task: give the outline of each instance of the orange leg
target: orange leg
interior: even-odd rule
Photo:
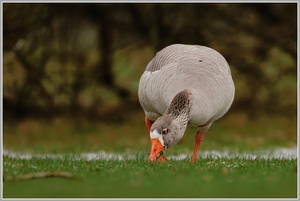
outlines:
[[[151,127],[154,122],[150,120],[149,120],[147,116],[145,116],[145,123],[147,131],[150,137],[150,131]]]
[[[204,134],[204,132],[197,132],[197,133],[195,137],[195,144],[194,151],[192,157],[190,161],[193,162],[195,162],[197,158],[198,149],[202,141]]]

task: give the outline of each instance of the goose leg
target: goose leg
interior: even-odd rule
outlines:
[[[149,135],[150,138],[150,131],[151,127],[154,122],[150,120],[149,120],[147,116],[145,116],[145,123],[147,131]]]
[[[192,157],[190,161],[193,162],[195,162],[197,157],[198,149],[202,141],[204,134],[204,132],[200,132],[198,131],[195,137],[195,144],[194,151]]]
[[[145,123],[147,131],[149,135],[149,139],[150,137],[150,131],[151,127],[154,122],[154,121],[149,120],[147,116],[145,116]],[[157,159],[157,161],[163,162],[167,161],[167,158],[161,154]]]

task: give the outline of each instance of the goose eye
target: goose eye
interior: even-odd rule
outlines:
[[[166,128],[162,130],[161,134],[165,134],[164,135],[168,133],[168,128]]]

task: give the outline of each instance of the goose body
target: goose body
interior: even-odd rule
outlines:
[[[156,55],[148,64],[145,71],[140,79],[138,91],[139,101],[145,113],[146,126],[148,130],[151,140],[158,139],[163,148],[160,152],[151,158],[155,160],[161,155],[161,151],[164,151],[178,142],[184,134],[187,125],[197,127],[197,135],[205,133],[214,121],[222,117],[229,109],[234,99],[235,88],[233,82],[229,65],[223,56],[216,51],[208,47],[196,45],[173,44],[159,51]],[[163,129],[167,129],[168,133],[162,133]]]

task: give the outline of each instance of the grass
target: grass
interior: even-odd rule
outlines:
[[[4,176],[19,175],[35,172],[56,171],[63,171],[71,173],[80,178],[73,180],[61,178],[48,178],[36,179],[12,182],[4,182],[3,197],[8,198],[103,198],[207,198],[297,198],[297,160],[279,160],[275,159],[269,160],[263,159],[249,160],[241,158],[228,159],[224,158],[217,159],[207,158],[199,160],[195,163],[189,163],[188,160],[176,161],[170,161],[166,163],[149,163],[144,160],[144,157],[137,156],[136,160],[117,161],[115,160],[93,160],[89,161],[70,157],[60,158],[48,158],[44,159],[38,158],[33,158],[28,160],[22,159],[13,159],[4,155]]]
[[[28,119],[18,122],[4,122],[3,129],[3,145],[5,149],[23,153],[54,153],[63,154],[64,158],[33,158],[28,160],[3,156],[3,177],[23,175],[29,173],[53,171],[62,171],[72,173],[81,179],[51,178],[33,179],[3,183],[3,198],[10,198],[132,198],[231,198],[297,198],[297,159],[290,160],[282,159],[263,159],[249,160],[245,158],[217,158],[209,157],[199,160],[195,163],[189,163],[188,159],[180,161],[171,160],[164,164],[146,162],[146,158],[150,148],[148,137],[144,125],[142,112],[129,117],[127,122],[112,123],[90,122],[83,120],[70,120],[63,117],[48,120]],[[214,123],[205,136],[199,151],[199,155],[205,150],[254,151],[284,147],[297,147],[297,126],[296,119],[284,117],[263,117],[253,120],[242,114],[230,114]],[[70,156],[85,152],[96,152],[101,150],[117,153],[136,155],[136,160],[130,159],[124,161],[110,160],[90,160],[80,159]],[[188,128],[184,137],[179,143],[166,152],[165,156],[184,153],[190,155],[193,149],[195,132],[194,128]]]

